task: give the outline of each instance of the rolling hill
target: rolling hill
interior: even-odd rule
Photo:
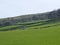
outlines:
[[[0,31],[0,45],[60,45],[60,35],[59,37],[60,33],[60,22],[54,22],[56,23],[52,23],[40,26],[35,26],[33,23],[32,27],[27,28],[23,30],[24,29],[18,29],[20,28],[10,31],[5,31],[7,32],[3,31]],[[4,27],[7,28],[9,27]],[[10,26],[10,28],[11,28],[11,27]],[[2,29],[3,29],[3,28],[2,27]]]
[[[0,45],[60,45],[60,35],[59,37],[60,33],[60,9],[56,10],[49,12],[34,14],[32,14],[20,16],[7,18],[0,19]]]

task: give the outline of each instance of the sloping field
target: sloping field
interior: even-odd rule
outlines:
[[[20,23],[12,24],[14,25],[0,27],[0,31],[9,31],[19,29],[23,29],[23,30],[30,27],[36,27],[34,26],[42,27],[42,25],[45,29],[46,26],[44,25],[47,25],[47,27],[53,27],[52,26],[51,24],[53,24],[54,27],[56,25],[60,25],[60,21],[47,20],[43,20],[45,21],[36,21],[32,22]],[[50,25],[51,25],[51,26],[50,26]]]
[[[26,28],[25,30],[17,29],[17,30],[13,30],[13,31],[6,31],[5,33],[4,31],[0,31],[0,45],[60,45],[60,26],[59,23],[55,23],[55,24],[47,24],[47,25],[42,26],[42,28],[40,26],[33,26],[33,27]],[[47,28],[44,28],[44,27],[47,27]],[[47,27],[48,26],[48,27]],[[50,26],[50,27],[49,27]]]

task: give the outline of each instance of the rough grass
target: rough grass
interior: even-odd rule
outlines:
[[[39,28],[36,29],[32,28],[28,28],[24,30],[18,30],[20,29],[13,31],[0,32],[0,45],[60,45],[60,26],[55,27],[57,26],[53,27],[41,29]]]

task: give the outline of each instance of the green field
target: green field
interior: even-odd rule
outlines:
[[[60,9],[58,9],[56,10],[50,11],[42,13],[30,14],[22,15],[14,17],[1,18],[0,21],[0,45],[60,45]]]
[[[32,25],[32,27],[29,27],[23,30],[22,29],[18,29],[10,31],[0,31],[0,45],[60,45],[60,22],[56,22],[58,23],[53,23],[40,26],[35,26],[35,24]],[[15,27],[13,26],[8,26],[11,27]],[[6,28],[8,27],[3,27]]]

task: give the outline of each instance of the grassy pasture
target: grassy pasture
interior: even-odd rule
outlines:
[[[25,29],[26,30],[21,30],[19,29],[11,31],[1,32],[0,33],[0,45],[60,45],[60,26],[54,26],[56,27],[45,28],[41,29],[38,27],[36,27],[38,29],[34,29],[35,27]]]
[[[11,30],[9,29],[14,29],[11,31],[0,31],[0,45],[60,45],[60,22],[57,22],[53,23],[55,22],[51,23],[47,23],[47,25],[44,21],[43,23],[35,22],[37,23],[32,24],[34,23],[25,23],[26,27],[27,26],[31,26],[23,30],[18,28],[22,25],[20,25],[18,24],[4,27],[0,28],[0,30],[4,30],[5,29],[6,30],[7,29]],[[31,24],[32,25],[30,25],[30,24]],[[45,25],[42,25],[43,24]]]

